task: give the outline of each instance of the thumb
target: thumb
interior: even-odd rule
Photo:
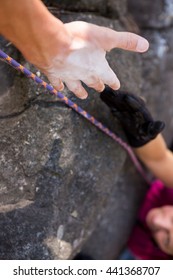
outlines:
[[[100,32],[97,32],[97,38],[100,44],[104,49],[105,51],[109,51],[114,48],[120,48],[126,50],[138,52],[144,52],[148,50],[149,46],[149,45],[148,41],[144,38],[136,34],[128,32],[118,32],[108,28],[104,27],[100,27]]]
[[[115,47],[131,51],[142,52],[148,51],[149,45],[148,41],[144,38],[140,36],[133,33],[127,32],[116,32],[115,39]]]
[[[114,30],[109,28],[88,23],[81,21],[76,21],[74,22],[66,23],[65,25],[68,30],[69,31],[70,31],[72,35],[83,39],[88,40],[91,42],[95,41],[98,46],[106,51],[109,51],[114,48],[120,48],[126,50],[138,52],[144,52],[148,50],[149,46],[149,44],[147,40],[140,36],[133,33],[127,32],[118,32]]]

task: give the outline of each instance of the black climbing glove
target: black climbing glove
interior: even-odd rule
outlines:
[[[125,132],[130,145],[135,148],[140,147],[147,143],[154,138],[164,129],[165,125],[162,121],[154,121],[150,113],[146,107],[145,102],[139,97],[130,93],[125,92],[121,91],[114,91],[110,88],[106,88],[100,95],[101,99],[109,106],[113,114],[120,122]]]

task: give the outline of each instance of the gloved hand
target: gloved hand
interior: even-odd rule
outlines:
[[[162,121],[154,121],[151,115],[146,106],[145,102],[139,97],[133,94],[121,91],[114,91],[110,88],[106,88],[100,95],[101,99],[109,106],[114,116],[118,118],[124,130],[130,145],[135,148],[140,147],[147,143],[153,139],[164,129],[165,125]]]

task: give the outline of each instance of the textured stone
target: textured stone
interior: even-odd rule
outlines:
[[[173,22],[173,1],[171,0],[160,0],[154,1],[146,0],[144,1],[128,0],[128,4],[129,10],[134,16],[138,24],[142,27],[156,28],[160,28],[164,27],[171,26]]]
[[[173,16],[173,0],[167,0],[162,1],[157,1],[153,2],[149,1],[144,1],[139,3],[136,1],[129,1],[129,6],[134,18],[140,23],[143,28],[140,33],[149,40],[150,46],[149,51],[142,55],[143,59],[143,77],[145,81],[142,87],[142,93],[146,98],[147,102],[149,105],[153,114],[156,118],[160,118],[161,120],[165,121],[166,127],[163,133],[168,144],[168,145],[172,142],[173,120],[173,109],[171,105],[169,105],[173,103],[173,93],[172,95],[173,82],[172,77],[173,73],[172,66],[173,60],[172,56],[173,52],[173,40],[172,36],[173,28],[171,25]],[[140,9],[140,13],[138,9]],[[160,13],[160,17],[158,16]]]
[[[172,78],[173,72],[172,65],[173,61],[172,57],[173,49],[172,45],[173,43],[172,35],[173,29],[172,28],[160,31],[155,30],[155,31],[148,30],[143,32],[143,35],[149,40],[150,44],[150,48],[148,52],[143,56],[143,75],[145,78],[145,83],[143,84],[142,93],[144,94],[154,116],[164,121],[165,121],[166,126],[163,132],[168,145],[172,142],[173,136],[172,137],[173,125],[173,109],[171,105],[173,102],[173,93],[172,95],[173,82]]]
[[[105,259],[117,259],[121,251],[126,247],[126,243],[131,232],[133,226],[136,220],[136,214],[138,210],[144,196],[147,187],[142,178],[138,175],[137,175],[135,170],[129,159],[127,159],[124,164],[123,168],[119,174],[116,184],[118,188],[114,188],[109,199],[109,203],[106,207],[105,212],[102,216],[95,230],[91,236],[85,244],[83,248],[83,253],[90,256],[94,259],[104,260]]]
[[[106,0],[108,1],[100,0],[94,0],[96,1],[90,0],[48,0],[50,1],[45,1],[47,5],[54,6],[61,10],[63,9],[68,11],[89,12],[96,13],[106,17],[109,17],[118,18],[126,14],[127,10],[127,8],[126,4],[127,0],[115,0],[117,1],[111,0]]]

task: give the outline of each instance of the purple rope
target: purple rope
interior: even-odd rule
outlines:
[[[119,137],[100,122],[98,121],[92,116],[84,110],[79,106],[66,97],[60,92],[59,92],[54,88],[50,85],[38,77],[26,68],[20,64],[1,50],[0,51],[0,58],[4,61],[6,62],[17,70],[23,73],[27,77],[32,79],[37,83],[47,89],[52,95],[56,95],[59,98],[67,105],[75,111],[81,115],[106,134],[124,148],[130,157],[136,168],[141,175],[148,184],[150,183],[144,170],[134,153],[131,147]]]

